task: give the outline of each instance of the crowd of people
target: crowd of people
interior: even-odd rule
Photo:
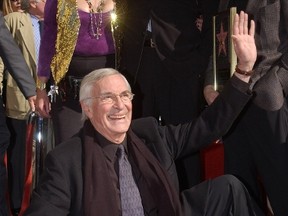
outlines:
[[[22,54],[14,40],[11,34],[7,28],[1,11],[0,14],[0,50],[0,54],[5,66],[18,85],[18,87],[29,102],[31,110],[35,110],[36,93],[36,89],[35,82],[28,67]],[[3,99],[1,95],[0,102],[0,113],[1,117],[0,126],[1,141],[0,148],[0,197],[0,214],[4,216],[8,215],[8,207],[6,199],[7,183],[7,177],[6,168],[4,164],[4,156],[7,150],[10,143],[10,132],[7,126],[6,121],[6,112],[3,103]],[[1,81],[4,75],[4,71],[1,71]]]
[[[281,0],[268,1],[202,0],[153,0],[148,2],[144,0],[2,0],[0,19],[0,66],[1,84],[0,115],[0,216],[24,214],[29,215],[95,215],[95,210],[101,215],[268,215],[284,216],[288,211],[286,200],[288,192],[287,147],[288,120],[287,98],[288,42],[288,17],[285,12],[288,7],[288,2]],[[36,111],[40,118],[53,120],[53,142],[56,146],[46,157],[44,170],[40,182],[33,191],[30,205],[26,213],[20,211],[23,193],[26,122],[29,111]],[[232,40],[237,57],[237,65],[234,73],[221,93],[214,89],[212,53],[212,16],[231,7],[237,7],[237,13],[234,19]],[[214,179],[201,182],[199,151],[219,138],[224,143],[225,175]],[[136,197],[127,201],[122,186],[120,154],[123,154],[130,171]],[[7,173],[3,160],[7,153]],[[7,203],[6,194],[7,190],[10,197]]]
[[[25,170],[26,135],[27,121],[27,117],[30,112],[30,108],[29,104],[15,82],[8,70],[5,76],[5,100],[6,120],[8,128],[10,132],[10,142],[7,151],[7,166],[9,183],[10,205],[13,210],[13,214],[19,211],[21,206],[24,188]],[[38,1],[23,0],[21,3],[21,11],[17,10],[16,12],[10,13],[5,16],[5,23],[19,47],[29,69],[31,75],[35,82],[37,77],[37,69],[38,55],[41,38],[40,34],[41,29],[39,24],[43,19],[44,13],[45,1],[40,0]],[[0,62],[1,68],[5,68],[4,64]]]

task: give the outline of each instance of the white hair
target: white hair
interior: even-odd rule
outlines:
[[[102,79],[108,76],[115,75],[117,75],[116,74],[121,76],[125,82],[127,86],[129,91],[131,91],[131,87],[129,83],[125,77],[118,71],[112,68],[102,68],[93,71],[86,75],[81,82],[81,84],[79,94],[79,101],[86,104],[87,106],[91,106],[91,100],[85,100],[90,97],[91,97],[91,94],[92,90],[97,82]],[[83,121],[87,119],[87,117],[84,111],[82,109],[82,119]]]

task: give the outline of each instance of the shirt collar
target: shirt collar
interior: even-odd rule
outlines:
[[[128,152],[127,149],[127,136],[121,144],[116,144],[108,140],[102,135],[97,131],[96,132],[96,139],[98,144],[102,147],[103,151],[107,158],[111,161],[113,161],[116,155],[116,153],[118,149],[119,145],[124,145],[125,151]]]

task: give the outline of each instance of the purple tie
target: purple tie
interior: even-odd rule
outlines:
[[[120,145],[117,152],[119,167],[119,181],[121,198],[122,216],[144,216],[144,213],[140,194],[137,186],[133,177],[132,172],[131,166],[127,158],[127,155],[125,154],[125,150],[123,145]]]

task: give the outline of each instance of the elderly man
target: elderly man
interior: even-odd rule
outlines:
[[[255,62],[256,54],[254,39],[254,22],[251,22],[251,28],[248,34],[248,16],[242,12],[240,18],[236,14],[233,37],[236,51],[239,58],[239,69],[246,71],[246,75],[237,73],[233,76],[220,96],[211,107],[204,111],[200,117],[189,123],[176,126],[159,126],[156,120],[151,117],[135,120],[131,122],[133,93],[125,77],[113,69],[102,69],[93,71],[82,80],[80,91],[80,101],[85,121],[83,128],[78,134],[55,148],[46,158],[46,169],[38,186],[34,192],[31,204],[25,215],[92,215],[110,216],[123,215],[156,215],[160,216],[189,215],[263,215],[247,192],[246,188],[233,176],[224,176],[204,182],[190,189],[184,191],[179,195],[178,180],[174,161],[204,147],[225,133],[251,97],[248,92],[250,72]]]

